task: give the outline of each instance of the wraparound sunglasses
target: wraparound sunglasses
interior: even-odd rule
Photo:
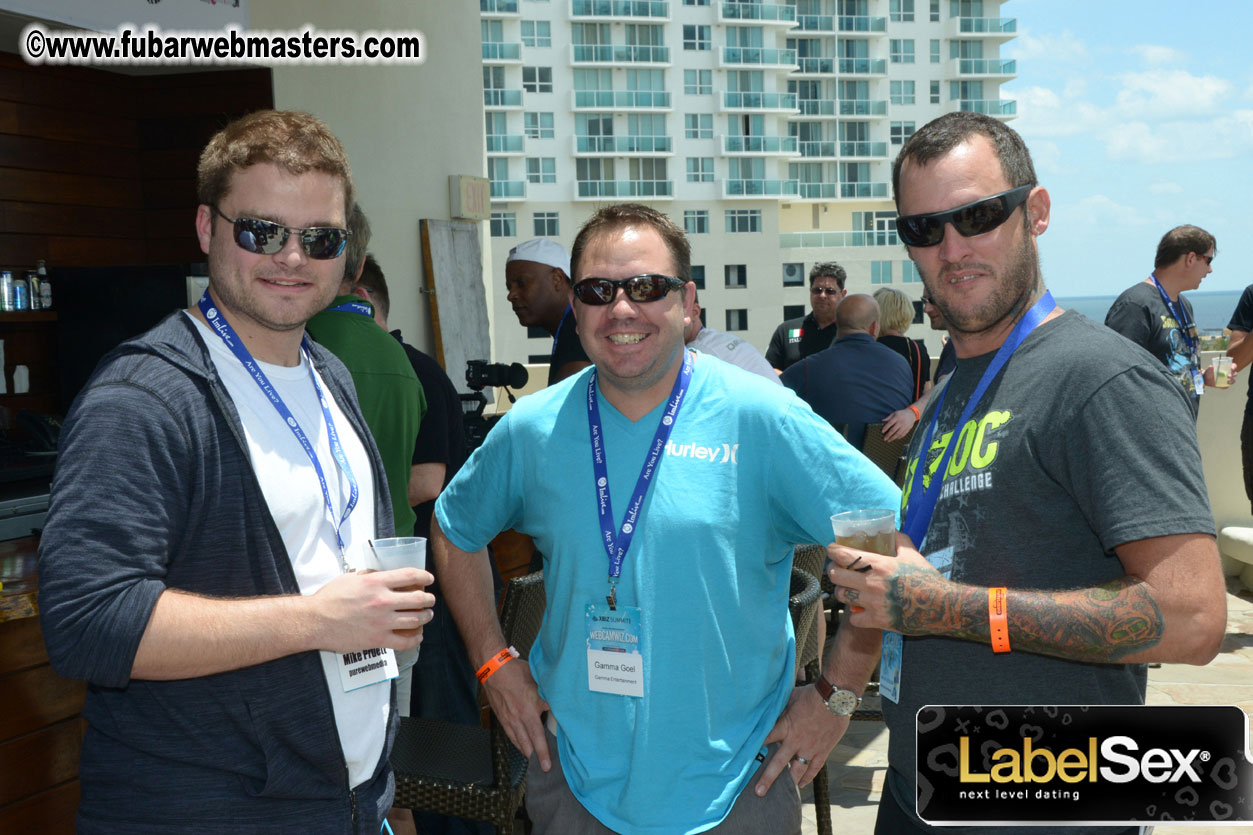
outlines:
[[[342,254],[349,236],[348,230],[341,227],[313,227],[301,228],[287,227],[271,221],[252,218],[229,218],[213,205],[212,212],[233,225],[233,239],[239,247],[250,253],[272,255],[281,251],[286,244],[291,233],[297,233],[303,250],[309,258],[317,260],[331,260]]]
[[[896,223],[899,236],[906,245],[917,247],[929,247],[937,245],[943,240],[945,225],[951,223],[956,231],[964,237],[971,237],[988,232],[1003,224],[1018,206],[1025,202],[1034,185],[1025,185],[945,211],[898,217]]]
[[[681,289],[685,283],[682,279],[662,274],[644,274],[624,279],[614,279],[594,277],[584,278],[573,285],[574,295],[584,304],[597,306],[611,304],[616,296],[618,288],[623,288],[629,300],[637,303],[654,301],[665,297],[669,291]]]

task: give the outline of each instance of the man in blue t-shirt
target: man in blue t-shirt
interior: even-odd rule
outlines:
[[[820,682],[794,691],[795,645],[787,608],[794,545],[831,540],[829,514],[847,509],[898,506],[898,490],[805,405],[778,386],[684,349],[685,314],[693,295],[688,241],[671,220],[650,208],[630,204],[603,208],[582,228],[572,250],[574,313],[592,368],[517,403],[437,500],[432,539],[437,574],[496,714],[519,749],[531,757],[526,803],[537,832],[800,833],[799,786],[811,781],[844,731],[873,667],[878,631],[840,628]],[[528,662],[508,660],[493,603],[485,545],[508,527],[530,534],[545,556],[546,616]]]

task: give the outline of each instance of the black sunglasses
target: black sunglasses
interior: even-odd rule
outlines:
[[[842,291],[839,287],[825,287],[811,286],[810,291],[812,295],[821,295],[838,296]]]
[[[1024,185],[947,211],[898,217],[896,223],[899,236],[906,245],[917,247],[929,247],[937,245],[943,240],[945,225],[951,223],[956,231],[964,237],[971,237],[989,232],[1004,223],[1018,206],[1025,202],[1034,185]]]
[[[680,290],[686,282],[679,278],[662,274],[644,274],[624,279],[615,279],[592,277],[582,279],[573,285],[574,295],[584,304],[597,306],[612,304],[619,288],[624,289],[628,299],[633,302],[649,302],[658,300],[666,296],[670,290]]]
[[[345,248],[349,235],[348,229],[340,227],[317,227],[299,228],[287,227],[271,221],[249,218],[232,219],[221,212],[217,206],[212,206],[213,212],[233,225],[233,238],[239,247],[250,253],[272,255],[282,251],[292,232],[298,233],[302,248],[309,258],[319,260],[329,260],[339,257]]]
[[[1213,255],[1206,255],[1198,253],[1195,253],[1198,257],[1204,260],[1208,265],[1212,265],[1212,261],[1215,256]]]

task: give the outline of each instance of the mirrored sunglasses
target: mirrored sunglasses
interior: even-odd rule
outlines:
[[[250,253],[272,255],[282,251],[291,233],[297,233],[303,250],[309,258],[317,260],[329,260],[339,257],[345,248],[349,234],[347,229],[340,227],[315,227],[299,228],[287,227],[271,221],[249,218],[230,218],[213,205],[214,213],[233,225],[233,239],[239,247]]]
[[[585,304],[597,306],[611,304],[616,296],[618,288],[622,288],[630,301],[639,303],[655,301],[666,296],[670,290],[680,290],[685,283],[682,279],[662,274],[645,274],[623,279],[615,279],[592,277],[582,279],[573,285],[573,291],[577,299]]]
[[[956,231],[964,237],[971,237],[991,231],[1004,223],[1018,206],[1024,203],[1034,186],[1024,185],[947,211],[898,217],[896,221],[899,236],[906,245],[917,247],[928,247],[937,245],[943,240],[945,225],[951,223]]]

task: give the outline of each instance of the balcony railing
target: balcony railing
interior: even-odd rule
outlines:
[[[723,153],[767,154],[778,153],[797,154],[797,137],[786,136],[723,136]]]
[[[490,195],[492,199],[519,199],[526,197],[526,181],[516,180],[501,181],[495,180],[490,182]]]
[[[888,156],[887,142],[853,141],[841,141],[839,145],[841,157],[873,157],[884,158]]]
[[[571,13],[572,17],[621,17],[663,19],[669,19],[669,0],[572,0]]]
[[[724,92],[723,97],[724,109],[733,110],[795,110],[797,106],[797,98],[795,93],[761,92]]]
[[[1016,75],[1016,60],[1010,59],[957,59],[957,74],[962,75],[1012,76]]]
[[[661,91],[574,91],[574,109],[630,108],[635,109],[670,108],[670,93]]]
[[[832,141],[808,140],[798,142],[798,151],[800,156],[805,157],[827,157],[834,158],[836,155],[836,142]],[[806,184],[802,183],[802,188]]]
[[[882,33],[886,31],[886,18],[882,17],[840,15],[837,20],[839,33]]]
[[[480,0],[480,13],[497,14],[519,14],[519,0]]]
[[[794,196],[798,194],[798,180],[760,179],[730,179],[724,181],[724,196]]]
[[[840,183],[840,197],[845,198],[887,198],[889,189],[888,183],[884,182],[870,183]]]
[[[833,15],[798,15],[796,28],[809,32],[829,32],[833,33],[835,30],[835,20]]]
[[[882,116],[887,114],[887,100],[840,100],[838,109],[841,116]]]
[[[796,6],[771,2],[722,2],[720,8],[720,16],[722,20],[729,20],[733,21],[746,20],[771,22],[772,21],[791,23],[796,21]]]
[[[886,74],[887,59],[853,58],[841,58],[838,63],[838,73],[848,75],[881,75]]]
[[[1016,116],[1016,100],[998,100],[960,100],[960,110],[1001,117]]]
[[[482,59],[486,61],[521,61],[521,43],[492,42],[482,42]]]
[[[520,107],[522,104],[522,90],[518,89],[484,89],[484,102],[486,107]]]
[[[829,75],[834,73],[835,58],[807,57],[803,57],[798,59],[798,71],[803,74],[818,74]]]
[[[673,197],[673,182],[669,180],[593,181],[579,180],[577,184],[577,196],[581,198],[626,197]]]
[[[722,54],[723,63],[729,65],[743,65],[791,67],[795,66],[797,58],[795,49],[787,49],[752,47],[723,47]]]
[[[832,99],[801,99],[797,101],[797,106],[801,114],[808,116],[836,116],[836,102]]]
[[[838,184],[832,183],[817,183],[801,182],[799,185],[798,197],[805,199],[835,199],[837,195]]]
[[[524,136],[520,135],[486,135],[487,153],[507,153],[511,154],[522,153],[524,149]]]
[[[670,49],[664,46],[619,44],[599,45],[575,44],[572,48],[572,63],[670,63]]]
[[[823,248],[844,247],[899,246],[899,241],[895,229],[879,231],[843,231],[784,233],[780,235],[780,248]],[[809,184],[801,183],[802,195],[806,185],[826,186],[835,184]],[[815,196],[829,196],[824,194]]]
[[[583,154],[590,153],[604,154],[623,153],[670,153],[672,149],[672,138],[668,136],[599,136],[577,135],[575,139],[575,152]]]
[[[1017,30],[1015,18],[998,18],[958,17],[957,22],[958,32],[965,35],[976,34],[987,34],[1013,36]]]

